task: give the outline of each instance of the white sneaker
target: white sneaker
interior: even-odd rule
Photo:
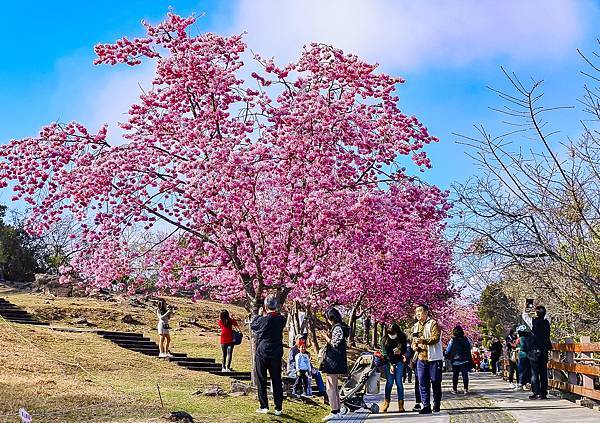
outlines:
[[[514,383],[510,383],[509,387],[510,389],[514,389],[516,386]]]
[[[281,416],[282,414],[282,410],[275,410],[275,416]]]
[[[340,415],[339,413],[337,414],[330,413],[330,414],[326,416],[321,420],[324,422],[326,422],[338,419],[338,418]]]
[[[161,358],[165,358],[166,356],[166,354],[164,353],[159,353],[158,357]]]
[[[166,353],[164,356],[168,358],[173,358],[173,355],[170,353]]]
[[[263,414],[267,414],[269,411],[269,409],[267,408],[260,408],[256,410],[256,413]]]

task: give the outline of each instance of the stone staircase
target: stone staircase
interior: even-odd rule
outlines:
[[[201,371],[210,373],[215,375],[224,376],[243,381],[250,380],[250,372],[222,372],[221,364],[215,362],[215,359],[205,358],[189,357],[184,353],[170,353],[174,356],[166,360],[193,371]],[[150,356],[158,357],[159,353],[158,345],[148,337],[144,337],[142,333],[128,332],[102,331],[96,332],[106,339],[124,348]]]
[[[12,323],[24,324],[39,325],[48,325],[48,322],[42,322],[30,314],[25,310],[11,303],[4,298],[0,298],[0,314],[3,318]]]

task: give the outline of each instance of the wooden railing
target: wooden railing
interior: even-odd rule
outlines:
[[[556,389],[600,401],[600,390],[594,388],[594,378],[600,377],[600,360],[592,355],[595,353],[600,353],[600,343],[591,343],[589,337],[581,337],[581,343],[574,343],[573,340],[568,339],[563,343],[553,343],[553,349],[551,352],[551,359],[548,364],[549,372],[549,386]],[[578,382],[578,374],[582,376]]]

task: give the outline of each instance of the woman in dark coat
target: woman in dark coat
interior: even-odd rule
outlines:
[[[326,319],[332,330],[327,338],[327,344],[320,370],[326,374],[326,389],[330,404],[331,409],[331,413],[322,420],[327,421],[336,418],[340,411],[341,403],[338,384],[339,376],[344,375],[348,373],[347,353],[347,339],[350,333],[350,329],[343,321],[340,313],[336,308],[331,308],[325,314]]]
[[[393,387],[395,382],[397,390],[398,412],[404,412],[404,392],[403,381],[404,365],[407,361],[406,357],[407,349],[407,335],[401,330],[397,324],[393,324],[386,329],[386,333],[382,339],[382,352],[386,360],[386,364],[384,367],[386,380],[384,400],[382,408],[382,412],[387,412],[390,404]]]
[[[471,367],[471,344],[468,338],[465,336],[464,331],[461,326],[456,326],[453,330],[453,337],[449,343],[446,350],[446,357],[451,361],[453,373],[453,379],[452,377],[453,386],[452,393],[457,394],[459,374],[462,374],[464,390],[466,395],[469,391],[468,387],[469,383],[469,371]]]

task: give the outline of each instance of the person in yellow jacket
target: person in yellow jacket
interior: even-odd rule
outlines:
[[[421,393],[422,408],[418,414],[429,414],[440,411],[442,391],[441,386],[442,382],[443,352],[440,327],[434,319],[430,318],[428,305],[422,304],[416,307],[416,313],[417,321],[413,328],[413,337],[412,344],[413,348],[417,353],[416,371],[418,375],[420,393]],[[433,408],[431,405],[431,395],[430,390],[433,390]]]

